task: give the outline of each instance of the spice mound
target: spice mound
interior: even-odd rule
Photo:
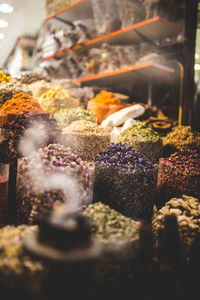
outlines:
[[[190,259],[190,251],[193,244],[195,238],[200,231],[200,207],[199,200],[190,196],[183,195],[181,198],[173,198],[166,202],[164,206],[159,210],[155,210],[153,215],[152,222],[154,238],[155,247],[158,248],[161,241],[159,239],[159,231],[164,229],[164,216],[172,214],[176,215],[178,224],[178,229],[183,242],[185,252],[186,252],[187,259]]]
[[[27,148],[29,144],[28,151],[32,151],[45,146],[49,144],[58,142],[61,134],[61,131],[57,124],[56,119],[50,119],[50,115],[42,113],[41,114],[31,113],[24,113],[24,114],[17,116],[15,120],[7,123],[3,125],[4,131],[3,138],[0,145],[0,160],[4,162],[10,162],[25,154],[21,151]]]
[[[105,119],[111,114],[125,107],[127,105],[123,104],[118,98],[117,99],[113,93],[102,90],[96,97],[89,100],[88,102],[87,109],[93,112],[94,112],[97,117],[98,123],[101,124],[104,119]]]
[[[95,165],[94,199],[95,203],[101,201],[128,217],[148,220],[152,217],[153,204],[153,200],[156,188],[156,176],[157,170],[155,166],[147,160],[145,156],[133,150],[132,147],[126,144],[118,143],[116,144],[112,144],[105,150],[96,155],[94,159]]]
[[[1,228],[0,231],[0,285],[10,291],[23,291],[31,295],[35,294],[36,295],[41,292],[42,284],[46,277],[48,272],[48,268],[41,261],[31,258],[28,254],[23,252],[23,238],[27,235],[38,230],[36,226],[30,226],[22,225],[17,227],[13,226],[6,226]],[[7,299],[7,297],[3,296]]]
[[[20,82],[26,84],[30,84],[36,81],[43,80],[47,82],[51,82],[51,78],[48,76],[41,73],[33,72],[26,72],[21,75]]]
[[[64,108],[74,108],[79,106],[79,99],[72,97],[70,93],[67,90],[63,89],[61,85],[58,85],[53,88],[49,90],[40,96],[38,99],[39,102],[44,111],[51,114],[52,115],[57,111]]]
[[[46,147],[41,148],[36,152],[32,152],[30,156],[19,159],[18,165],[17,188],[17,197],[18,223],[26,223],[33,224],[38,222],[38,218],[42,212],[51,210],[56,202],[65,202],[67,209],[80,210],[84,206],[91,202],[93,194],[94,164],[83,162],[78,155],[74,154],[71,149],[59,144],[51,144]]]
[[[30,95],[24,93],[21,93],[14,95],[12,99],[6,101],[0,109],[0,117],[3,118],[9,117],[9,115],[20,115],[26,112],[39,113],[43,113],[43,111],[38,102],[31,97]]]
[[[2,71],[0,69],[0,82],[7,82],[11,81],[11,76],[7,75]]]
[[[64,128],[71,124],[72,122],[80,120],[84,120],[89,121],[95,123],[97,123],[97,119],[94,113],[85,109],[81,107],[77,107],[79,108],[63,109],[62,109],[58,111],[54,114],[54,117],[57,121],[60,127]]]
[[[150,127],[142,122],[138,122],[134,125],[133,125],[116,136],[115,142],[117,143],[121,142],[122,143],[126,143],[131,146],[134,150],[141,153],[146,156],[146,158],[150,161],[154,163],[158,163],[160,157],[162,157],[162,142],[158,133],[156,132]]]
[[[133,220],[124,216],[120,213],[106,205],[101,202],[97,202],[99,203],[90,204],[82,213],[93,219],[97,227],[94,228],[93,235],[98,238],[104,243],[117,243],[121,241],[124,242],[133,242],[139,238],[139,224]]]
[[[77,154],[84,160],[92,160],[95,155],[102,150],[107,148],[110,143],[110,134],[102,127],[92,122],[84,120],[75,121],[67,127],[63,129],[62,134],[62,143],[67,146],[72,148],[73,152]]]
[[[181,149],[167,158],[161,158],[159,162],[158,173],[158,183],[157,183],[159,195],[159,202],[161,201],[160,205],[167,201],[173,197],[179,197],[183,195],[188,195],[200,198],[200,155],[194,150],[187,150]]]
[[[32,93],[30,89],[24,84],[21,84],[19,81],[15,80],[11,80],[13,81],[5,82],[1,82],[0,85],[0,108],[7,100],[12,99],[15,94],[24,93],[31,95],[32,95]]]
[[[167,136],[163,138],[163,143],[165,156],[169,156],[171,154],[175,152],[179,149],[190,149],[199,151],[200,147],[200,133],[196,131],[195,131],[189,126],[180,126],[174,128],[173,131],[166,135]]]

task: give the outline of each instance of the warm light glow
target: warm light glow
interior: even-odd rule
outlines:
[[[0,19],[0,28],[4,28],[8,26],[8,22],[2,19]]]
[[[195,70],[200,70],[200,64],[195,64],[194,67]]]
[[[195,59],[199,59],[200,57],[199,53],[195,53]]]
[[[2,3],[1,5],[0,3],[0,12],[5,13],[12,13],[14,9],[12,5],[6,3]]]

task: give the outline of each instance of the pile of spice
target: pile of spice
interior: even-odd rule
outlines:
[[[23,252],[23,238],[27,235],[38,230],[36,226],[30,226],[22,225],[17,227],[13,226],[6,226],[1,228],[0,231],[0,286],[6,288],[10,291],[23,291],[28,294],[37,296],[41,291],[43,283],[48,273],[48,267],[38,260],[34,259],[27,254]]]
[[[190,259],[190,251],[193,244],[195,238],[200,231],[200,204],[198,199],[188,196],[183,195],[181,198],[173,198],[166,202],[164,206],[159,210],[155,208],[152,220],[155,248],[158,249],[161,242],[163,242],[159,240],[159,231],[164,229],[164,219],[166,215],[174,214],[177,218],[178,225],[178,229],[181,236],[184,244],[184,248],[188,259]]]
[[[120,212],[126,216],[133,218],[144,219],[148,220],[151,218],[153,209],[153,201],[156,188],[156,180],[157,170],[155,166],[147,160],[145,156],[133,150],[133,148],[126,144],[119,143],[115,144],[111,144],[106,150],[102,151],[94,157],[95,167],[94,196],[95,203],[100,201],[108,205],[112,208]]]
[[[32,95],[32,93],[30,89],[24,84],[21,84],[19,81],[15,80],[11,80],[13,81],[5,82],[1,82],[0,85],[0,108],[7,100],[12,99],[15,94],[23,93],[27,94]]]
[[[24,84],[30,84],[36,81],[43,80],[47,82],[51,82],[51,78],[48,76],[41,73],[33,72],[26,72],[21,75],[20,82]]]
[[[32,93],[34,98],[36,99],[40,97],[40,96],[52,88],[55,84],[51,83],[53,82],[49,82],[42,80],[38,80],[40,81],[35,81],[32,83],[27,85],[30,90]]]
[[[79,106],[79,99],[72,97],[70,93],[67,90],[63,89],[61,85],[60,84],[49,90],[43,94],[38,98],[38,101],[45,112],[50,113],[52,117],[54,113],[59,110],[65,108],[74,108]]]
[[[88,161],[92,160],[95,155],[100,151],[107,148],[110,143],[110,133],[108,132],[102,127],[92,122],[84,120],[75,121],[68,126],[62,130],[62,143],[72,149],[74,153],[78,154],[82,159]]]
[[[96,265],[95,271],[93,276],[97,282],[103,282],[114,281],[115,283],[123,277],[123,280],[129,280],[133,276],[133,265],[137,258],[139,242],[139,229],[140,223],[133,220],[124,216],[120,213],[106,205],[100,202],[91,204],[84,210],[83,214],[93,219],[95,225],[93,231],[93,236],[99,239],[103,244],[105,249],[109,252],[100,259]]]
[[[10,162],[23,155],[19,150],[19,142],[21,150],[23,148],[24,142],[28,140],[31,141],[30,147],[30,151],[40,148],[52,143],[57,143],[61,135],[60,127],[59,128],[55,119],[51,119],[49,114],[45,114],[43,113],[39,114],[35,113],[24,113],[24,114],[17,116],[15,120],[7,123],[3,126],[5,132],[4,133],[3,138],[0,144],[0,160],[6,162]]]
[[[89,121],[95,123],[97,123],[97,119],[94,113],[89,111],[88,110],[81,107],[77,107],[79,108],[63,109],[62,109],[58,111],[54,114],[54,117],[58,123],[60,127],[64,128],[71,124],[73,122],[79,120],[84,120]]]
[[[200,147],[200,133],[194,130],[189,126],[178,126],[173,129],[173,131],[172,131],[163,138],[163,142],[164,152],[165,156],[169,156],[171,154],[175,152],[179,149],[190,149],[199,151]]]
[[[162,157],[162,142],[160,137],[158,133],[154,131],[151,127],[142,122],[137,122],[137,123],[128,128],[115,137],[115,143],[126,143],[129,145],[136,151],[143,154],[150,161],[154,163],[158,163],[160,157]]]
[[[20,93],[15,95],[14,95],[12,99],[8,100],[1,106],[0,111],[0,118],[9,118],[9,115],[15,115],[13,116],[20,115],[26,112],[29,113],[29,112],[36,113],[43,113],[43,111],[41,107],[38,102],[29,95],[24,93]]]
[[[125,107],[126,105],[121,102],[112,92],[108,92],[103,90],[98,94],[97,94],[95,98],[90,99],[88,102],[87,109],[93,112],[94,112],[97,117],[98,123],[101,124],[104,119],[105,119],[111,114]]]
[[[90,204],[82,213],[87,216],[92,218],[96,226],[93,231],[94,237],[98,238],[104,243],[119,243],[120,241],[127,242],[132,242],[136,241],[139,237],[139,223],[131,219],[126,217],[120,213],[106,205],[101,202],[96,202],[98,203]]]
[[[37,152],[33,152],[30,156],[19,159],[18,166],[17,186],[18,218],[18,222],[23,224],[24,223],[34,224],[38,222],[38,219],[41,213],[45,211],[51,210],[56,202],[63,202],[67,203],[68,207],[79,210],[84,206],[91,202],[93,194],[94,168],[94,164],[83,162],[78,155],[74,154],[71,149],[59,144],[51,144],[46,147],[40,148]]]
[[[159,162],[158,173],[158,177],[157,184],[159,195],[160,201],[167,202],[170,198],[175,197],[180,197],[183,195],[188,195],[200,198],[200,155],[194,150],[187,150],[181,149],[167,158],[161,158]]]
[[[11,76],[7,75],[1,70],[0,71],[0,82],[7,82],[11,81]]]
[[[159,135],[163,137],[167,135],[170,131],[171,132],[174,127],[177,126],[177,121],[171,120],[169,118],[165,117],[166,118],[156,117],[150,116],[147,120],[143,121],[148,125],[154,130],[159,133]]]
[[[0,175],[0,226],[6,223],[7,219],[7,194],[8,182],[7,177],[1,174]]]

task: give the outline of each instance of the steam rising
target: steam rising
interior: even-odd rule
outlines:
[[[46,172],[47,166],[45,166],[42,160],[38,157],[39,161],[35,165],[31,164],[31,168],[29,165],[28,173],[31,183],[33,191],[35,194],[48,192],[57,190],[62,191],[64,195],[64,199],[67,199],[65,203],[65,207],[67,212],[73,212],[79,210],[81,203],[80,204],[81,195],[78,181],[72,174],[71,176],[65,173],[65,169],[62,167],[53,166],[52,164],[50,172]],[[39,122],[35,122],[32,126],[25,131],[23,136],[20,141],[18,150],[23,157],[28,157],[32,152],[37,151],[39,147],[43,147],[47,145],[48,140],[48,136],[47,131],[44,125]]]

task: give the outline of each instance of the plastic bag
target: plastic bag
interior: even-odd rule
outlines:
[[[121,28],[121,23],[118,12],[118,9],[117,5],[116,0],[94,0],[92,1],[94,17],[96,30],[98,35],[104,35],[117,30]]]
[[[144,7],[139,0],[116,0],[116,2],[121,23],[121,28],[124,28],[132,25],[139,22],[143,21],[145,18],[145,9]]]

